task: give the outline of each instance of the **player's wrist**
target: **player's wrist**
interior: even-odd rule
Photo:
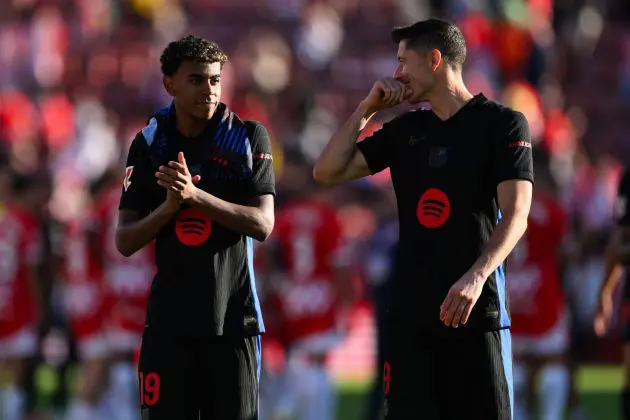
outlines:
[[[191,206],[199,201],[199,195],[200,189],[193,185],[190,192],[187,197],[183,200],[183,202]]]
[[[358,106],[357,108],[357,112],[364,118],[368,119],[372,117],[375,113],[379,111],[378,107],[377,107],[372,104],[371,104],[365,100],[363,100]]]
[[[485,283],[489,275],[485,273],[483,269],[477,269],[473,268],[470,272],[470,277],[473,283],[481,284]]]
[[[161,206],[157,209],[159,210],[164,214],[168,216],[171,216],[175,214],[179,211],[180,207],[180,203],[177,201],[171,200],[167,200],[163,202]]]

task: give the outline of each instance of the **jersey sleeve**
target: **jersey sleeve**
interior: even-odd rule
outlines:
[[[132,210],[144,216],[148,215],[155,206],[154,197],[152,193],[152,183],[156,182],[149,159],[149,148],[142,134],[138,134],[131,144],[126,162],[119,208],[121,210]]]
[[[391,166],[394,154],[395,120],[383,124],[382,128],[363,140],[357,143],[357,147],[363,155],[372,174],[380,172],[386,168]]]
[[[252,180],[253,182],[251,196],[258,196],[268,194],[275,195],[275,180],[271,142],[267,131],[263,125],[255,121],[246,121],[247,130],[250,137],[252,150]]]
[[[625,172],[622,178],[618,188],[615,213],[618,225],[626,227],[630,227],[630,209],[628,206],[628,202],[630,199],[630,170]]]
[[[522,113],[510,110],[503,112],[500,119],[497,123],[499,130],[494,148],[494,172],[497,185],[502,182],[508,180],[526,180],[534,182],[532,150],[530,134],[528,122]]]

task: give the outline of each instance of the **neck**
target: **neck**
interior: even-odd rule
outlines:
[[[207,123],[208,119],[201,119],[187,114],[180,109],[175,102],[176,126],[178,131],[185,137],[195,137],[201,134],[205,130]]]
[[[451,70],[447,71],[446,83],[436,88],[429,99],[433,111],[441,120],[446,120],[452,116],[471,99],[474,97],[468,90],[463,81],[461,73],[456,73]]]

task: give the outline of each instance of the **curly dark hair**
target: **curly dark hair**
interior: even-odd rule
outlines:
[[[194,61],[204,63],[210,63],[219,62],[222,68],[229,58],[227,56],[216,43],[193,35],[189,35],[181,39],[170,43],[163,52],[160,58],[162,73],[167,76],[172,76],[184,61]]]

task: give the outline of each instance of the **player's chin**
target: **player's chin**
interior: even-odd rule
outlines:
[[[418,93],[415,92],[417,91],[412,91],[408,99],[407,100],[408,103],[414,105],[426,102],[426,96],[425,91],[422,91]]]
[[[216,108],[216,104],[214,103],[200,102],[195,105],[195,109],[193,115],[201,119],[206,119],[210,118],[213,114]]]

